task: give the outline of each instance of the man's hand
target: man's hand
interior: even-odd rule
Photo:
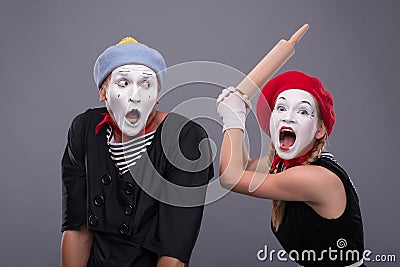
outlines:
[[[67,230],[63,232],[61,246],[61,267],[83,267],[87,266],[87,262],[89,257],[93,241],[93,237],[91,232],[87,230],[86,224],[83,224],[79,230]]]
[[[157,266],[158,267],[184,267],[184,263],[183,263],[179,260],[175,258],[167,256],[161,256],[158,261]]]

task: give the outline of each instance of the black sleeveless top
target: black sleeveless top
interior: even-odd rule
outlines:
[[[280,226],[277,232],[271,227],[274,234],[287,253],[287,257],[304,266],[346,266],[356,262],[362,259],[364,249],[362,220],[357,193],[350,178],[344,170],[329,153],[324,153],[311,165],[317,165],[326,168],[336,174],[343,183],[346,195],[346,207],[343,213],[339,218],[333,219],[327,219],[322,217],[318,214],[309,206],[305,203],[300,201],[286,201],[284,215]]]

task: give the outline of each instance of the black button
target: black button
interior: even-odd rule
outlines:
[[[97,216],[92,214],[92,215],[89,216],[89,224],[93,226],[96,226],[98,224],[98,220]]]
[[[104,197],[100,195],[100,196],[95,197],[94,202],[95,205],[99,207],[103,206],[105,201],[104,202]]]
[[[133,185],[134,184],[128,183],[127,183],[125,187],[125,193],[129,195],[132,195],[134,193],[135,189]]]
[[[134,210],[132,205],[128,204],[125,208],[124,213],[125,215],[130,216],[132,215]]]
[[[129,230],[129,228],[127,224],[121,224],[120,228],[119,230],[121,234],[128,234]]]
[[[101,179],[101,183],[104,185],[107,185],[111,183],[111,176],[107,174],[108,175],[104,175]]]

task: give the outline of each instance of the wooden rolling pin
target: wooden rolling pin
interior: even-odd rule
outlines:
[[[260,61],[240,84],[236,88],[242,93],[247,95],[251,99],[264,84],[286,63],[295,52],[294,46],[303,36],[307,31],[310,25],[305,24],[298,30],[293,34],[289,41],[283,39],[279,41],[271,51]]]

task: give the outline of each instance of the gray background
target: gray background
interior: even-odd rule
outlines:
[[[196,60],[206,60],[224,63],[247,73],[280,38],[288,38],[301,24],[308,23],[312,26],[297,48],[296,54],[282,70],[298,69],[319,77],[334,97],[337,122],[328,146],[346,168],[358,190],[361,201],[364,222],[366,247],[377,254],[395,254],[400,262],[398,225],[400,217],[399,212],[398,138],[400,54],[398,48],[400,41],[400,2],[395,0],[369,1],[326,0],[220,1],[205,0],[201,1],[112,1],[10,0],[2,2],[0,11],[1,55],[1,103],[2,125],[0,133],[1,146],[0,225],[0,266],[58,266],[59,256],[61,204],[60,161],[66,140],[66,132],[73,117],[87,108],[99,106],[97,90],[92,78],[92,67],[97,56],[107,47],[129,34],[162,52],[169,66],[179,63]],[[294,263],[258,262],[255,253],[266,245],[272,249],[280,249],[269,228],[270,201],[230,193],[220,200],[206,207],[201,232],[192,257],[192,266],[294,266]],[[160,105],[160,110],[170,110],[184,100],[199,96],[216,97],[220,91],[217,87],[197,84],[167,95]],[[210,135],[218,145],[221,139],[221,128],[217,124],[203,121]],[[398,266],[393,263],[383,263],[379,266]],[[249,122],[249,128],[256,130],[256,124]],[[377,262],[368,266],[378,266]]]

